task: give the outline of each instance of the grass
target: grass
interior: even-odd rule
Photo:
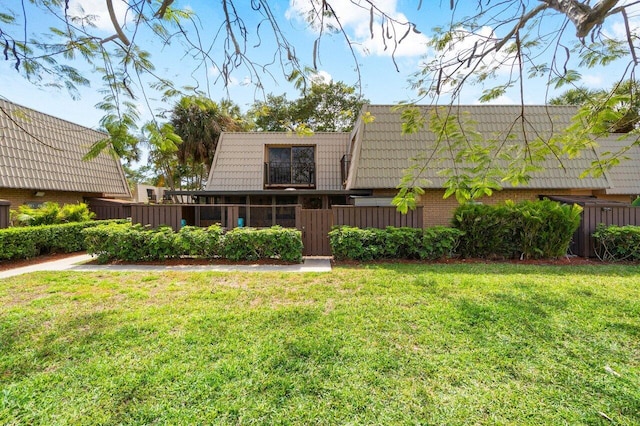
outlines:
[[[473,265],[386,265],[338,268],[327,274],[155,273],[39,273],[0,281],[0,424],[537,424],[640,424],[640,268],[627,266],[567,267],[477,264]]]

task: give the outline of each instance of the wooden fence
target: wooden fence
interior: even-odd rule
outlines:
[[[144,204],[133,204],[131,207],[131,217],[132,223],[137,224],[147,225],[153,228],[160,226],[170,226],[174,231],[178,231],[181,227],[182,221],[186,217],[183,217],[183,206],[179,205],[166,205]]]
[[[583,209],[580,226],[573,236],[573,240],[570,249],[570,253],[583,257],[595,257],[595,241],[592,236],[599,224],[620,226],[633,225],[640,226],[640,207],[634,207],[629,204],[604,200],[595,198],[579,197],[568,197],[556,196],[547,198],[568,204],[579,204]]]
[[[98,198],[90,198],[86,200],[90,210],[96,214],[95,218],[96,220],[117,219],[123,219],[131,217],[131,202],[119,200]]]
[[[0,200],[0,229],[9,227],[10,221],[10,201]]]
[[[305,255],[330,255],[328,240],[328,233],[333,225],[344,225],[362,227],[386,228],[387,226],[404,227],[422,227],[423,221],[421,206],[405,215],[398,213],[395,207],[356,206],[334,206],[329,210],[307,210],[298,205],[256,205],[220,204],[216,205],[202,204],[178,204],[174,205],[134,204],[130,207],[132,222],[155,227],[166,225],[177,231],[184,225],[189,225],[206,227],[218,223],[227,228],[233,228],[240,225],[255,227],[268,227],[275,225],[291,228],[295,227],[302,231],[305,248]]]
[[[422,206],[417,207],[415,210],[411,210],[406,214],[399,213],[395,207],[391,206],[333,206],[333,226],[345,225],[363,228],[369,227],[382,229],[388,226],[422,228],[423,226],[423,217]]]

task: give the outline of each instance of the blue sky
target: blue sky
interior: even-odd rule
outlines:
[[[423,34],[412,34],[404,41],[396,57],[398,72],[388,52],[384,52],[379,36],[371,40],[369,29],[369,15],[367,11],[352,7],[350,2],[341,0],[337,9],[350,36],[361,43],[355,47],[356,57],[360,67],[363,94],[373,103],[387,104],[415,98],[416,93],[409,88],[408,77],[419,69],[420,64],[430,59],[426,44],[430,28],[439,25],[446,25],[450,17],[447,2],[425,0],[421,10],[417,10],[415,0],[382,0],[377,4],[394,16],[415,22]],[[72,100],[66,91],[40,88],[28,82],[14,71],[11,63],[2,61],[0,67],[3,78],[0,84],[0,95],[14,102],[90,127],[97,127],[101,112],[94,107],[102,98],[99,81],[93,81],[91,87],[80,89],[80,100]],[[245,110],[264,95],[248,82],[249,73],[242,69],[233,74],[233,82],[226,90],[216,78],[216,69],[209,68],[207,77],[203,69],[194,69],[195,62],[183,55],[180,46],[162,47],[143,31],[137,37],[143,48],[151,52],[158,74],[184,85],[197,85],[208,92],[214,101],[228,96]],[[293,41],[303,65],[312,65],[312,48],[315,35],[295,13],[309,0],[281,0],[269,2],[285,34]],[[318,68],[321,74],[349,84],[355,84],[357,80],[353,61],[343,39],[338,36],[322,38]],[[221,22],[221,8],[211,6],[212,0],[176,0],[173,6],[190,8],[197,14],[202,23],[201,34],[205,37],[214,34]],[[284,80],[276,65],[270,69],[275,78],[260,76],[265,86],[264,93],[288,94],[289,99],[297,98],[297,90]],[[104,0],[81,0],[85,11],[100,17],[97,30],[106,36],[113,32],[106,17]],[[525,103],[544,104],[546,92],[543,80],[526,81]],[[606,78],[614,66],[607,72],[595,69],[583,71],[583,83],[591,87],[608,87],[613,83]],[[269,47],[270,40],[266,37],[263,45],[255,49],[249,48],[249,56],[259,62],[268,62],[272,51]],[[35,16],[30,22],[30,31],[36,31],[56,24],[44,16]],[[467,88],[460,99],[464,103],[475,103],[483,88],[476,86]],[[519,103],[519,93],[514,89],[498,99],[499,103]],[[612,19],[607,30],[613,33],[620,30],[621,21]],[[257,22],[251,14],[244,14],[248,29],[253,30]],[[141,101],[139,106],[144,119],[150,117],[152,112]],[[121,24],[125,22],[123,5],[115,1]],[[171,107],[152,99],[152,110]],[[637,16],[632,16],[632,23],[638,28]],[[72,8],[79,4],[80,0],[71,0]],[[248,4],[249,0],[238,0],[238,4]],[[545,25],[553,25],[559,22],[551,20]],[[460,2],[472,5],[477,2]],[[460,10],[461,15],[468,11]]]

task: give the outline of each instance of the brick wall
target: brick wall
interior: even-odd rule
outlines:
[[[423,206],[423,223],[425,227],[440,225],[449,225],[454,211],[458,207],[458,203],[454,196],[443,200],[444,190],[426,190],[425,194],[420,197],[419,204]],[[539,195],[562,195],[589,196],[593,195],[593,191],[589,190],[554,190],[532,189],[506,189],[501,191],[497,191],[490,197],[485,197],[477,201],[487,204],[494,204],[510,200],[517,202],[529,200],[532,201],[539,199]],[[374,191],[374,196],[392,196],[397,192],[393,190],[381,190],[379,191]],[[629,196],[610,196],[606,199],[629,202]]]
[[[43,191],[45,196],[39,197],[35,196],[35,190],[25,189],[12,189],[2,188],[0,191],[0,199],[8,200],[11,204],[10,208],[15,210],[19,206],[23,204],[30,203],[56,202],[60,204],[71,204],[81,202],[83,202],[84,197],[98,197],[102,194],[88,193],[83,193],[59,191]]]

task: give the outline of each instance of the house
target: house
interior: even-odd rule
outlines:
[[[369,112],[376,120],[368,124],[359,121],[352,132],[348,154],[350,162],[345,190],[370,190],[372,199],[355,199],[355,205],[387,205],[397,192],[395,188],[411,163],[409,159],[422,153],[428,157],[442,155],[435,151],[436,135],[426,128],[415,133],[402,135],[401,130],[401,112],[389,105],[368,105],[363,108],[362,114]],[[485,197],[481,202],[494,203],[510,200],[516,201],[533,200],[545,195],[587,196],[628,203],[640,193],[640,147],[635,146],[625,154],[631,158],[599,177],[589,176],[581,178],[582,172],[607,151],[616,151],[630,141],[619,141],[617,135],[597,140],[599,146],[594,150],[584,150],[578,158],[549,159],[542,163],[544,170],[534,173],[527,186],[512,186],[506,181],[503,185],[503,190],[494,192],[491,197]],[[565,129],[577,111],[575,106],[524,106],[525,126],[519,119],[522,106],[488,105],[474,105],[453,107],[451,113],[459,117],[465,115],[474,121],[477,130],[486,136],[492,135],[498,139],[511,135],[510,143],[522,143],[534,140],[538,137],[546,138]],[[451,166],[451,160],[434,158],[420,176],[426,180],[425,193],[418,202],[423,206],[424,226],[448,225],[457,204],[455,197],[443,198],[445,178],[440,171]],[[434,107],[422,106],[423,112],[427,117]]]
[[[104,153],[92,160],[86,162],[83,158],[93,143],[106,137],[105,133],[91,129],[0,99],[0,198],[9,201],[12,210],[23,204],[37,206],[47,201],[63,204],[83,202],[93,198],[112,199],[130,199],[131,195],[123,169],[118,159]]]
[[[365,105],[361,117],[368,113],[376,119],[368,124],[360,118],[351,133],[317,133],[311,136],[300,136],[288,133],[223,133],[219,141],[206,187],[203,191],[167,191],[171,195],[187,197],[196,207],[181,206],[174,216],[190,224],[202,226],[220,222],[225,226],[270,226],[275,224],[302,229],[306,254],[327,254],[328,244],[307,251],[307,247],[325,239],[331,225],[378,226],[419,226],[448,225],[458,203],[454,197],[443,199],[445,179],[440,172],[452,163],[434,150],[436,135],[426,128],[411,134],[401,133],[401,112],[389,105]],[[629,203],[640,191],[640,147],[634,147],[626,154],[633,158],[601,176],[579,176],[606,151],[610,151],[624,143],[613,136],[597,141],[601,144],[597,149],[584,151],[577,158],[550,159],[543,163],[544,170],[533,174],[527,186],[514,186],[504,183],[504,189],[478,201],[492,203],[508,200],[519,201],[537,199],[542,196],[568,196],[589,197]],[[576,112],[576,106],[524,106],[526,122],[518,124],[522,106],[475,105],[454,107],[452,113],[473,119],[477,130],[487,137],[508,138],[512,144],[548,137],[565,129]],[[411,159],[422,153],[435,158],[421,176],[427,180],[417,209],[406,216],[398,214],[391,203],[404,172],[411,164]],[[424,114],[428,115],[434,107],[422,106]]]
[[[161,203],[164,199],[164,193],[168,188],[164,187],[160,187],[151,185],[141,184],[137,183],[135,186],[133,193],[133,202],[138,203]]]

